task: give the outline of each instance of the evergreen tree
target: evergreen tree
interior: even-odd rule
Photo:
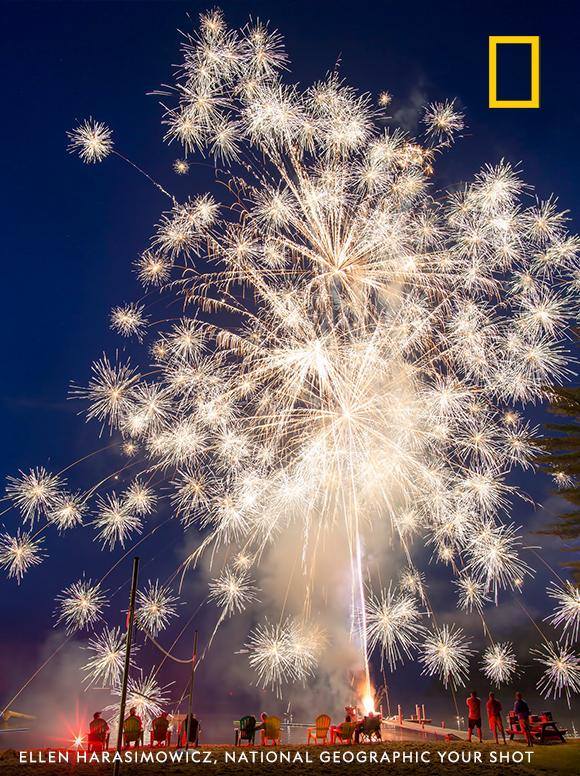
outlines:
[[[543,467],[553,478],[558,485],[558,494],[573,507],[558,516],[557,520],[538,533],[557,536],[567,543],[567,551],[577,554],[580,549],[580,490],[578,486],[580,479],[580,386],[551,388],[548,411],[563,420],[545,424],[547,435],[539,442],[545,453],[539,459]],[[580,580],[580,561],[573,559],[563,565],[571,570],[576,581]]]

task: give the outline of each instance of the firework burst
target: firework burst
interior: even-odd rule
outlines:
[[[81,669],[86,672],[85,681],[91,686],[96,684],[107,687],[113,687],[120,682],[124,663],[126,635],[118,627],[114,628],[105,627],[99,635],[90,639],[86,648],[92,655]],[[138,648],[133,646],[132,649],[133,655]]]
[[[170,621],[177,616],[176,605],[178,598],[171,593],[170,589],[156,581],[154,584],[149,580],[146,589],[137,593],[136,619],[139,626],[154,636],[166,628]]]
[[[102,617],[104,608],[108,605],[105,593],[98,582],[93,584],[91,580],[81,579],[64,589],[56,598],[57,604],[55,615],[57,625],[64,624],[68,633],[94,626]]]
[[[570,707],[570,695],[580,693],[580,658],[567,643],[556,643],[548,642],[530,652],[535,655],[534,660],[545,668],[537,686],[543,697],[559,698],[564,694]]]
[[[378,598],[371,594],[367,599],[367,611],[366,615],[368,648],[371,652],[376,646],[380,646],[382,657],[387,660],[389,666],[393,671],[398,662],[404,662],[404,656],[411,657],[424,631],[420,623],[422,615],[417,606],[416,598],[407,593],[398,593],[389,586],[388,591],[382,590]]]
[[[257,600],[257,593],[255,585],[248,572],[243,569],[232,569],[226,566],[221,575],[209,582],[209,599],[214,601],[222,610],[224,617],[243,612],[247,608],[248,604]]]
[[[436,629],[428,634],[423,643],[423,649],[418,660],[424,665],[423,674],[430,676],[437,675],[446,688],[450,685],[455,689],[465,684],[469,670],[469,659],[473,652],[470,648],[470,642],[464,637],[461,629],[454,625],[450,626],[445,625],[440,629]]]
[[[9,578],[14,578],[20,584],[25,573],[32,567],[41,563],[44,556],[42,549],[43,539],[34,539],[27,533],[21,533],[19,529],[15,536],[5,533],[0,534],[0,567],[6,571]]]
[[[484,651],[482,658],[482,670],[485,676],[497,686],[508,683],[513,679],[517,669],[517,662],[511,642],[493,644]]]
[[[577,640],[580,629],[580,589],[567,580],[562,586],[552,585],[548,588],[548,594],[552,599],[556,601],[556,606],[552,614],[546,618],[555,627],[561,628],[564,635],[569,635],[572,643]]]
[[[91,118],[84,121],[75,129],[66,133],[70,141],[68,148],[71,153],[77,153],[84,162],[89,163],[95,163],[100,162],[110,154],[113,149],[112,132],[104,123],[96,121]]]

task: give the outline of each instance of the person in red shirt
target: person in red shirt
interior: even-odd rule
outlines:
[[[479,736],[480,744],[483,741],[482,736],[481,705],[481,701],[477,696],[477,692],[473,690],[467,700],[466,703],[468,707],[468,742],[471,742],[473,729],[476,728]]]
[[[494,693],[490,692],[486,706],[490,730],[495,737],[496,744],[499,744],[498,736],[498,732],[500,732],[503,738],[503,743],[506,744],[505,732],[501,715],[502,705],[499,700],[496,699]]]

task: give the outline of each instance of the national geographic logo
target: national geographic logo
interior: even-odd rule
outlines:
[[[489,108],[540,108],[540,36],[489,36]],[[509,46],[507,45],[530,46],[530,80],[531,86],[529,99],[498,99],[498,46]]]

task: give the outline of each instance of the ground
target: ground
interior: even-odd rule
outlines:
[[[363,776],[388,772],[389,776],[441,776],[452,773],[470,776],[569,776],[579,773],[580,751],[580,740],[562,745],[535,746],[529,765],[523,744],[514,744],[498,748],[489,744],[481,746],[462,743],[416,742],[390,743],[379,746],[331,747],[282,746],[277,752],[288,752],[293,759],[299,753],[305,760],[307,751],[312,762],[263,764],[225,763],[226,753],[243,750],[221,745],[201,747],[198,756],[213,760],[210,764],[192,763],[175,765],[163,764],[123,764],[120,769],[123,776],[162,774],[177,776],[197,771],[200,775],[215,776],[238,773],[260,776],[267,774],[281,776],[289,773],[312,776],[335,775]],[[18,752],[14,750],[5,750],[0,753],[0,775],[5,776],[62,776],[73,773],[77,776],[110,776],[112,769],[110,764],[61,765],[20,763]],[[321,753],[326,752],[332,754],[336,750],[342,758],[347,751],[368,761],[365,762],[327,763],[321,761]],[[403,754],[426,752],[430,753],[430,763],[393,762],[395,752],[399,752],[399,761]],[[492,752],[509,752],[511,760],[523,758],[523,762],[491,764]],[[371,750],[379,758],[386,752],[392,762],[375,763],[368,762]],[[460,762],[454,765],[441,764],[440,755],[448,759],[451,752],[456,752]],[[476,762],[475,752],[481,752],[481,763]],[[39,751],[33,753],[34,759],[39,760]],[[258,747],[254,751],[259,753],[265,751]]]

